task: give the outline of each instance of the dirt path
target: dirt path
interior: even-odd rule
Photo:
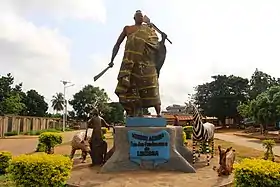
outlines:
[[[35,151],[38,142],[38,138],[34,137],[29,137],[31,138],[14,138],[0,139],[0,151],[4,151],[3,150],[11,152],[14,156],[16,156],[22,154],[30,153],[34,151]],[[63,143],[71,141],[72,138],[74,134],[78,132],[79,131],[69,131],[71,132],[67,132],[61,133],[63,137]]]
[[[260,140],[252,138],[248,138],[237,136],[230,134],[215,133],[215,138],[226,141],[231,142],[235,144],[244,146],[252,148],[257,150],[264,151],[264,149]],[[275,155],[280,156],[280,145],[276,145],[273,149]]]

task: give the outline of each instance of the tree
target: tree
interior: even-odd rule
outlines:
[[[250,107],[250,102],[248,103],[241,103],[237,108],[238,113],[244,118],[248,118],[252,117],[252,115]]]
[[[68,115],[67,119],[70,119],[68,120],[72,119],[72,120],[76,118],[76,115],[74,111],[68,111]]]
[[[143,115],[151,115],[151,114],[148,109],[149,108],[144,108],[142,109],[143,111]]]
[[[261,124],[263,128],[262,128],[264,132],[266,129],[267,125],[271,124],[276,125],[274,124],[280,120],[280,86],[273,86],[266,91],[258,95],[255,99],[250,102],[250,107],[249,109],[255,121]]]
[[[18,84],[13,87],[12,86],[14,83],[14,77],[9,73],[5,76],[1,76],[0,79],[0,114],[19,114],[24,107],[24,104],[21,102],[24,95],[24,94],[22,91],[22,83]]]
[[[68,103],[73,106],[73,108],[75,111],[77,118],[84,120],[86,120],[88,117],[93,108],[97,108],[101,113],[101,114],[105,114],[109,109],[108,102],[110,100],[107,94],[104,89],[100,89],[99,87],[95,87],[91,85],[87,85],[73,96],[73,100],[72,100]]]
[[[1,106],[3,107],[3,114],[19,114],[24,108],[25,106],[22,102],[21,104],[21,99],[20,95],[16,93],[11,95],[1,102]]]
[[[43,96],[38,93],[38,92],[34,90],[31,90],[27,91],[25,98],[24,96],[23,103],[24,103],[26,107],[23,113],[28,116],[35,116],[42,117],[46,115],[46,111],[48,110],[48,105],[45,101]]]
[[[276,78],[272,77],[266,73],[263,72],[256,69],[254,73],[252,75],[250,81],[250,89],[249,93],[251,101],[253,99],[254,99],[260,94],[265,91],[270,87],[275,85],[279,85],[279,78],[277,81]]]
[[[248,98],[248,91],[249,87],[248,84],[248,80],[241,77],[236,76],[232,75],[231,76],[221,75],[213,76],[212,77],[214,80],[212,82],[203,84],[196,87],[195,102],[202,110],[202,113],[207,116],[216,116],[224,125],[226,117],[230,117],[236,120],[240,120],[240,116],[237,110],[237,106],[238,106],[240,102],[245,102]]]
[[[50,101],[52,101],[52,105],[53,109],[57,111],[58,112],[63,110],[64,108],[64,95],[61,93],[56,93],[56,95],[54,95],[52,100]]]
[[[107,121],[105,122],[112,123],[123,123],[124,121],[124,109],[122,105],[118,102],[112,102],[107,105],[109,105],[109,109],[104,115],[104,119]]]

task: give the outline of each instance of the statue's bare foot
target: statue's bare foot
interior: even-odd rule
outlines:
[[[162,117],[159,113],[157,116],[158,117]]]

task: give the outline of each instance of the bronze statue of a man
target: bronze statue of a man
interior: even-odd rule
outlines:
[[[135,116],[140,114],[143,108],[154,107],[158,116],[160,116],[161,108],[161,103],[159,91],[159,83],[158,81],[159,71],[165,59],[166,51],[164,43],[167,37],[166,33],[162,33],[162,39],[160,42],[154,29],[149,24],[143,24],[143,16],[140,10],[137,10],[134,16],[135,24],[131,26],[125,26],[118,39],[113,49],[112,57],[109,66],[111,67],[114,65],[113,61],[119,50],[119,48],[126,36],[127,39],[124,54],[118,77],[118,83],[115,92],[119,99],[119,101],[123,106],[128,116]]]
[[[97,109],[93,109],[93,110],[91,113],[91,117],[89,121],[88,122],[88,127],[86,128],[92,128],[92,135],[90,141],[90,148],[91,150],[90,155],[92,160],[92,164],[95,165],[101,165],[106,162],[105,161],[107,150],[107,142],[103,140],[102,135],[102,126],[107,128],[110,129],[110,127],[103,118],[99,116],[99,112]]]

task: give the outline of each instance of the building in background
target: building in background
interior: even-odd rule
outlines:
[[[162,111],[162,113],[163,117],[167,120],[167,124],[169,125],[173,125],[175,120],[175,116],[176,114],[179,121],[179,125],[184,126],[188,125],[192,125],[192,121],[193,117],[192,115],[187,113],[186,109],[186,105],[182,105],[174,104],[167,107],[166,106],[166,111]],[[214,123],[212,124],[218,125],[218,121],[216,117],[203,117],[203,121],[204,123],[207,122]]]
[[[173,104],[173,105],[166,107],[166,111],[162,111],[162,114],[177,115],[186,115],[186,107],[185,105],[181,105]]]

